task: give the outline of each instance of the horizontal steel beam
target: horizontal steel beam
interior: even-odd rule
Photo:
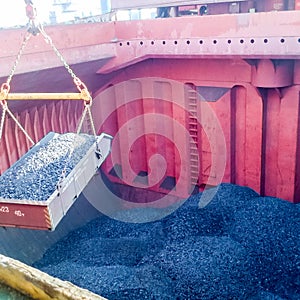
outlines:
[[[139,39],[123,41],[116,44],[116,58],[112,59],[108,63],[98,70],[98,74],[105,73],[109,73],[136,63],[149,58],[179,58],[177,59],[196,58],[200,59],[207,58],[223,58],[258,59],[297,59],[300,55],[300,39],[296,36],[281,36],[277,37],[265,35],[267,36],[237,37],[210,37],[177,39],[137,40]],[[135,49],[135,51],[129,51],[129,49]]]
[[[129,1],[119,0],[111,0],[111,8],[114,10],[130,9],[147,8],[163,7],[170,6],[175,6],[196,5],[204,5],[214,3],[238,2],[243,2],[248,0],[226,0],[228,1],[220,0],[209,0],[203,1],[205,0],[183,1],[161,0],[154,0],[150,1],[146,0],[133,0]]]

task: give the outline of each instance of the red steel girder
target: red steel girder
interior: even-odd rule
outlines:
[[[150,57],[164,57],[225,58],[237,57],[242,58],[261,58],[294,59],[300,56],[300,11],[284,11],[276,12],[244,14],[196,16],[162,19],[86,24],[67,25],[46,27],[45,29],[57,47],[62,53],[69,64],[75,64],[103,59],[111,59],[108,64],[99,70],[99,73],[107,73]],[[39,36],[30,40],[25,52],[15,73],[24,73],[61,66],[61,62],[57,58],[50,47]],[[0,48],[0,77],[8,75],[15,58],[21,45],[24,33],[24,29],[0,31],[0,40],[8,46]]]
[[[300,11],[285,11],[278,12],[209,16],[200,17],[198,16],[126,22],[116,22],[115,27],[116,41],[115,48],[116,56],[98,71],[100,73],[108,73],[146,59],[151,58],[230,58],[257,59],[263,58],[282,59],[295,59],[300,57]]]
[[[97,60],[112,58],[115,55],[114,50],[114,44],[109,43],[114,37],[114,27],[109,23],[88,23],[90,24],[61,25],[45,27],[45,31],[50,37],[69,65],[89,62]],[[29,40],[16,70],[15,74],[21,74],[36,71],[44,70],[62,66],[62,62],[58,58],[49,44],[47,44],[41,35],[37,35]],[[5,47],[0,47],[0,77],[8,76],[10,72],[23,40],[26,33],[26,28],[20,29],[0,30],[0,40]]]

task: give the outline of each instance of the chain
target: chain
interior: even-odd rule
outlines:
[[[54,44],[51,38],[44,30],[41,24],[39,27],[39,31],[43,36],[46,42],[50,45],[54,52],[63,64],[67,71],[71,76],[73,79],[73,81],[77,88],[80,92],[83,98],[81,99],[85,99],[85,104],[88,105],[91,103],[91,97],[89,92],[85,84],[79,79],[66,61],[63,56]]]
[[[2,114],[0,126],[0,140],[2,139],[2,135],[4,126],[5,116],[6,118],[7,105],[1,104],[2,106]]]
[[[53,42],[51,38],[44,30],[42,26],[40,28],[41,35],[42,34],[46,41],[51,47],[60,60],[63,64],[73,79],[78,79],[78,78],[73,71],[60,52],[56,47]]]
[[[33,140],[26,131],[17,119],[9,109],[7,107],[7,111],[13,120],[14,120],[18,127],[19,127],[26,137],[32,144],[33,145],[35,145],[35,142]]]
[[[98,159],[100,159],[101,156],[102,158],[102,154],[101,149],[100,149],[98,144],[96,132],[94,123],[91,111],[91,110],[90,106],[91,107],[92,102],[91,100],[90,104],[86,105],[89,116],[90,121],[91,125],[95,140],[96,144],[96,150],[95,152]]]
[[[96,137],[96,132],[94,123],[90,107],[90,105],[88,105],[88,112],[91,125],[94,137]]]
[[[78,125],[76,133],[79,134],[81,131],[85,117],[88,109],[86,105],[85,107],[80,120]]]
[[[87,114],[88,113],[95,138],[96,142],[97,142],[96,136],[96,132],[91,112],[90,108],[92,103],[92,98],[85,84],[79,79],[66,61],[63,56],[54,44],[50,36],[46,33],[41,25],[39,27],[39,31],[42,35],[47,43],[50,45],[54,52],[63,64],[66,69],[71,76],[75,85],[85,100],[84,105],[85,107],[78,125],[76,133],[79,134],[82,128],[84,120]],[[73,147],[69,153],[68,158],[66,161],[60,177],[57,184],[57,188],[59,191],[61,187],[66,175],[67,165],[68,165],[75,148],[73,143]],[[99,149],[98,144],[97,146],[96,152],[101,158],[101,153]],[[74,142],[75,144],[75,136],[74,138]]]
[[[26,13],[29,19],[29,24],[30,22],[32,29],[31,27],[32,34],[37,35],[35,34],[41,33],[45,40],[51,47],[69,73],[73,79],[77,87],[82,84],[80,80],[75,74],[60,52],[56,47],[53,42],[51,38],[45,31],[41,23],[36,23],[37,12],[31,1],[25,1],[27,5]],[[22,56],[21,55],[26,44],[25,42],[25,45],[22,45],[21,49],[18,56]]]
[[[90,104],[85,104],[85,107],[80,119],[77,129],[76,134],[79,135],[81,131],[83,124],[88,112],[88,114],[92,124],[92,128],[96,141],[96,134],[95,127],[93,121],[93,119],[91,119],[91,109],[90,111],[91,102],[88,103]],[[68,157],[65,162],[65,164],[57,184],[57,189],[58,191],[61,189],[63,181],[65,178],[67,170],[67,167],[70,161],[72,156],[75,149],[75,144],[76,136],[74,136],[73,141],[73,146],[70,150]],[[101,156],[100,150],[99,152],[98,147],[98,145],[97,144],[96,154],[97,153],[97,150]]]
[[[77,134],[79,134],[82,128],[84,120],[88,114],[89,119],[96,142],[96,154],[101,158],[101,153],[97,144],[96,133],[95,127],[90,107],[92,103],[92,98],[87,88],[83,82],[79,79],[66,61],[63,56],[54,44],[50,36],[45,32],[43,27],[40,23],[36,26],[35,19],[36,15],[36,11],[32,11],[33,7],[31,3],[28,2],[29,7],[27,13],[28,18],[29,16],[29,23],[30,25],[21,45],[20,49],[17,55],[14,63],[6,82],[1,86],[0,95],[0,104],[2,107],[2,115],[0,123],[0,140],[2,136],[6,115],[7,112],[16,124],[21,130],[30,142],[34,145],[34,142],[18,120],[9,109],[6,102],[7,96],[9,92],[10,88],[10,84],[25,48],[28,42],[32,35],[36,35],[39,33],[41,33],[47,43],[49,44],[72,78],[74,83],[85,101],[84,104],[85,107],[80,120],[77,130]],[[75,149],[74,145],[72,149],[71,149],[61,175],[58,181],[57,188],[60,189],[62,182],[65,177],[66,173],[66,168],[72,155]],[[35,13],[32,15],[29,13]],[[75,137],[74,140],[75,143]]]
[[[0,138],[1,140],[3,130],[6,113],[7,112],[16,123],[17,125],[33,145],[34,142],[20,123],[8,108],[5,100],[4,96],[8,94],[10,89],[10,83],[14,75],[22,55],[27,44],[32,35],[36,35],[37,33],[41,33],[45,40],[51,47],[66,69],[72,78],[77,88],[80,92],[85,100],[85,107],[77,129],[77,134],[79,134],[83,125],[83,122],[87,114],[88,113],[93,133],[96,139],[96,132],[90,107],[92,103],[92,98],[87,88],[83,82],[79,79],[66,61],[63,56],[54,44],[51,38],[45,31],[41,24],[35,25],[34,22],[35,16],[29,19],[31,23],[32,21],[33,30],[28,30],[24,38],[19,51],[16,57],[14,64],[8,77],[6,82],[1,87],[1,93],[0,98],[5,101],[5,103],[1,103],[3,109],[2,114],[0,125]]]
[[[10,110],[7,105],[6,100],[2,100],[1,102],[2,110],[2,114],[0,126],[0,140],[2,139],[3,129],[4,129],[4,125],[6,114],[7,113],[8,113],[16,124],[21,130],[27,138],[32,144],[33,145],[35,144],[31,137],[29,135],[17,119]]]
[[[91,126],[93,134],[96,138],[96,132],[94,123],[91,111],[92,99],[90,99],[87,105],[85,102],[85,107],[78,125],[76,133],[79,134],[81,131],[83,124],[84,120],[88,113],[88,116]]]
[[[94,123],[91,111],[92,100],[88,103],[89,104],[85,103],[85,107],[78,125],[77,132],[75,133],[79,134],[82,128],[84,120],[88,112],[88,114],[89,120],[91,125],[95,141],[96,145],[96,148],[95,153],[98,159],[99,159],[102,157],[102,153],[99,147],[97,137]]]
[[[26,33],[26,35],[24,37],[23,41],[21,45],[21,47],[18,53],[13,66],[9,75],[6,82],[8,86],[9,86],[13,76],[14,76],[16,69],[19,63],[21,57],[27,44],[29,40],[32,35],[30,33]]]

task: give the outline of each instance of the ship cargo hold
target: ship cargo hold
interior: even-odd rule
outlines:
[[[31,22],[28,32],[25,27],[0,30],[0,38],[5,46],[0,47],[0,101],[3,116],[7,107],[9,111],[1,123],[0,164],[0,253],[36,267],[50,274],[72,282],[110,299],[200,299],[269,299],[272,295],[295,299],[300,295],[300,76],[300,0],[228,1],[217,0],[199,1],[144,0],[128,1],[102,1],[103,14],[74,20],[68,24],[50,24],[40,28]],[[17,174],[28,156],[54,137],[77,132],[79,127],[95,138],[64,182],[66,188],[54,189],[46,200],[4,198],[1,193],[11,169]],[[109,274],[109,278],[130,278],[131,282],[123,294],[103,277],[96,286],[92,272]],[[140,19],[145,9],[155,9],[155,18]],[[210,277],[207,272],[213,267],[226,277]],[[262,262],[261,269],[251,268],[250,258]],[[157,287],[157,295],[142,285],[144,281]],[[23,179],[18,177],[11,183],[14,190]],[[125,12],[127,20],[120,20],[120,12]],[[232,283],[227,282],[226,275],[235,277]],[[199,271],[194,273],[194,258]],[[211,257],[211,261],[205,261],[205,253]],[[265,258],[269,250],[271,263]],[[220,289],[210,282],[215,279]]]

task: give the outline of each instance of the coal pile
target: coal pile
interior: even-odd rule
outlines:
[[[55,190],[58,182],[62,174],[64,167],[66,171],[65,177],[69,174],[83,157],[94,142],[95,138],[89,135],[83,134],[78,135],[74,133],[58,134],[49,133],[45,138],[46,142],[37,144],[24,156],[5,172],[0,178],[0,197],[8,199],[14,199],[40,201],[44,201],[48,199]]]
[[[47,251],[42,260],[36,262],[35,267],[101,295],[110,299],[266,299],[300,299],[300,206],[274,198],[260,197],[251,189],[228,184],[222,184],[213,199],[206,207],[198,209],[200,194],[192,196],[178,209],[170,215],[156,222],[140,224],[124,223],[103,216],[74,231]]]
[[[253,257],[256,268],[256,275],[261,286],[276,292],[288,299],[300,299],[300,220],[299,210],[294,209],[295,207],[285,201],[274,198],[266,197],[260,198],[249,201],[246,206],[237,213],[238,222],[234,223],[231,229],[230,234],[232,238],[244,246]],[[294,298],[290,296],[294,290],[298,290],[298,297]]]

